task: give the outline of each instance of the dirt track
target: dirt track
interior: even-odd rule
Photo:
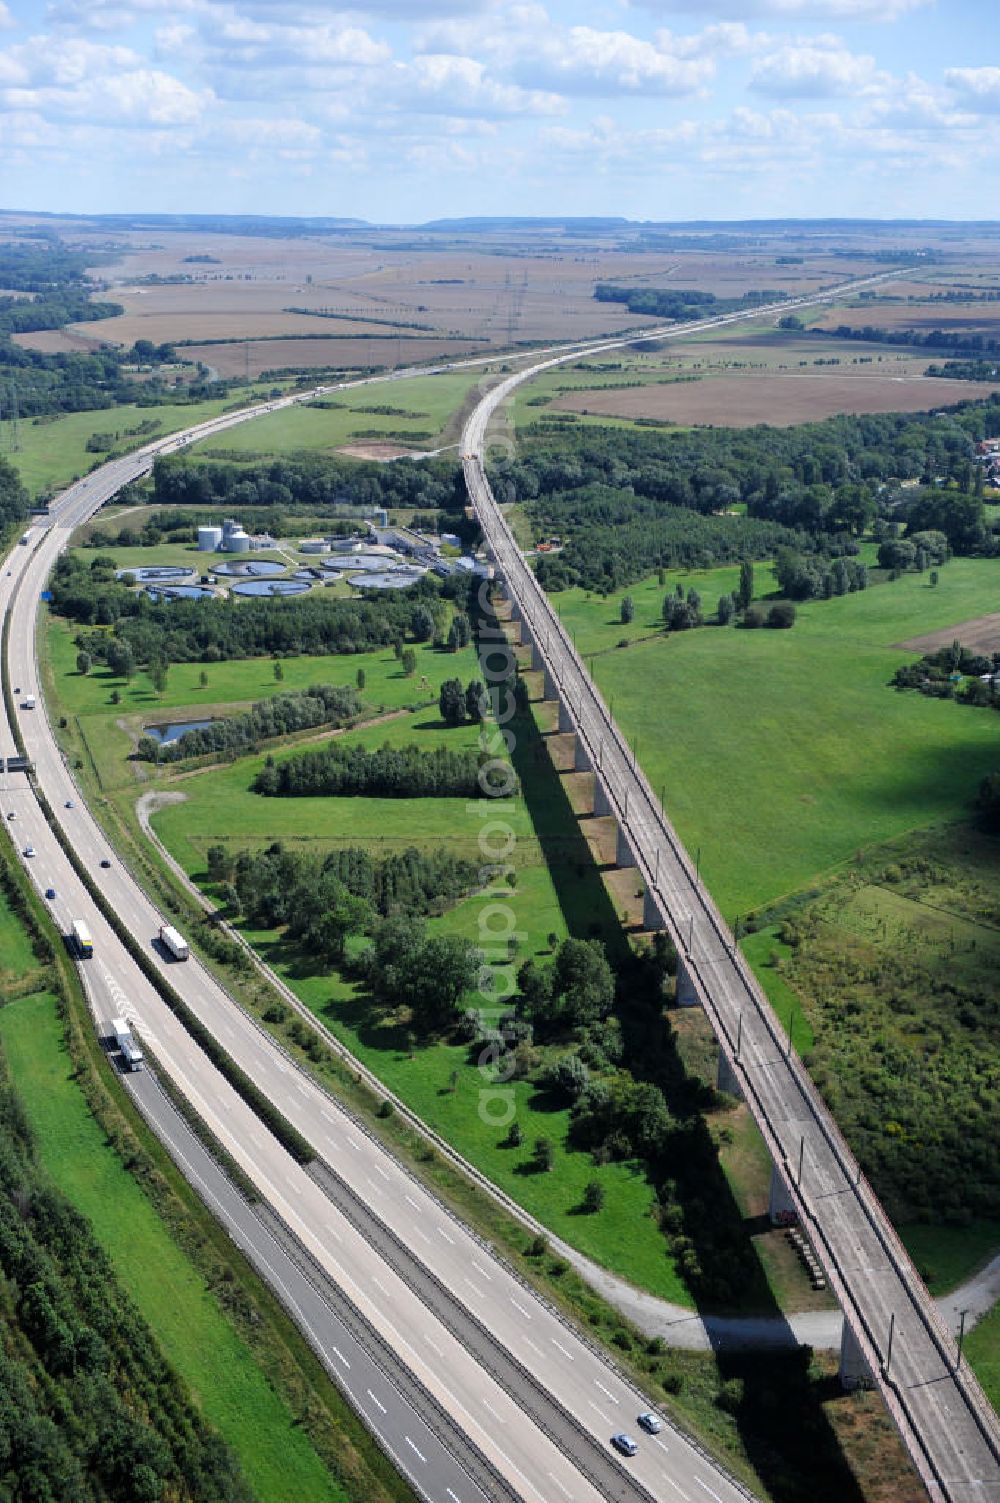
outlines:
[[[1000,612],[995,612],[893,645],[904,650],[927,653],[949,646],[956,640],[972,651],[987,655],[1000,650]]]

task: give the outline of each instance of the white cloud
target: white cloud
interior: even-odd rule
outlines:
[[[606,32],[578,25],[562,35],[556,33],[537,39],[533,47],[526,47],[520,58],[511,64],[512,75],[523,81],[545,84],[566,93],[607,95],[615,94],[681,95],[696,92],[714,75],[714,64],[709,58],[683,59],[656,43],[649,42],[622,31]]]
[[[9,109],[42,112],[47,118],[68,117],[97,123],[139,126],[170,126],[193,123],[201,117],[212,98],[211,91],[193,91],[178,79],[156,70],[141,69],[95,77],[75,87],[16,87],[0,89],[0,102]]]
[[[957,97],[962,107],[975,113],[1000,113],[1000,67],[984,66],[979,68],[959,67],[947,69],[944,80]]]
[[[558,114],[565,109],[564,101],[556,94],[496,80],[488,75],[485,65],[477,59],[439,54],[416,57],[411,64],[398,64],[386,84],[385,101],[399,109],[450,116],[465,115],[491,117]]]
[[[0,0],[0,29],[5,29],[12,28],[15,24],[14,19],[8,7],[4,2],[4,0]]]
[[[888,76],[877,71],[874,56],[854,54],[842,47],[834,45],[818,45],[814,44],[789,44],[761,58],[752,69],[749,87],[757,92],[788,98],[812,98],[862,94],[888,81]]]
[[[743,19],[755,17],[768,17],[784,20],[822,20],[893,21],[922,7],[931,4],[934,0],[712,0],[712,13],[723,19]],[[695,0],[630,0],[635,4],[657,13],[690,12]]]

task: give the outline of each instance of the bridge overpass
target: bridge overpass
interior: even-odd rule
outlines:
[[[484,470],[491,420],[516,387],[540,372],[577,357],[564,354],[517,373],[489,392],[471,416],[463,436],[462,455],[468,493],[524,641],[532,648],[532,667],[543,671],[545,698],[559,701],[559,729],[575,736],[575,770],[594,773],[594,813],[616,819],[618,865],[637,868],[645,888],[645,927],[668,932],[679,953],[678,1001],[704,1007],[720,1047],[720,1085],[746,1100],[772,1156],[772,1216],[794,1211],[806,1231],[844,1313],[841,1373],[845,1383],[874,1378],[929,1495],[937,1503],[997,1503],[1000,1498],[1000,1422],[973,1374],[960,1362],[958,1348],[877,1199],[735,942],[552,606],[517,546]]]

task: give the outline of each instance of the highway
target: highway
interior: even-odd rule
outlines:
[[[183,965],[170,964],[152,944],[163,917],[117,858],[105,872],[108,844],[62,759],[43,706],[33,642],[38,603],[52,565],[74,529],[127,481],[149,471],[154,458],[277,408],[355,383],[343,383],[219,417],[110,463],[66,491],[53,506],[49,522],[30,528],[28,546],[14,545],[0,577],[0,610],[10,612],[6,673],[19,706],[33,693],[39,707],[15,712],[36,780],[79,859],[100,883],[107,900],[201,1022],[316,1150],[319,1163],[310,1173],[296,1165],[194,1043],[105,921],[45,820],[30,782],[18,774],[3,778],[0,811],[20,850],[30,844],[38,854],[23,859],[39,889],[56,887],[53,915],[65,933],[74,917],[86,920],[95,940],[95,958],[82,964],[97,1020],[124,1014],[148,1050],[250,1180],[312,1267],[333,1283],[463,1437],[468,1455],[459,1458],[470,1479],[490,1468],[510,1492],[524,1500],[692,1498],[732,1503],[748,1494],[684,1436],[669,1426],[655,1439],[636,1433],[635,1416],[652,1405],[611,1364],[453,1217],[288,1056],[195,958]],[[419,1492],[442,1503],[456,1499],[445,1469],[425,1454],[407,1458]],[[640,1452],[626,1463],[610,1449],[609,1436],[621,1428],[638,1435]],[[398,1426],[383,1428],[378,1410],[365,1415],[392,1455],[399,1444]],[[647,339],[735,322],[729,315],[678,330],[641,331]],[[324,1338],[301,1307],[291,1310],[318,1349]],[[576,346],[556,359],[626,344],[623,339]],[[474,459],[469,460],[477,503],[488,513]],[[503,549],[502,528],[485,517],[491,542]],[[472,421],[485,427],[493,397],[487,397]],[[0,755],[13,754],[13,727],[6,725]],[[757,313],[765,317],[811,300],[800,300]],[[519,556],[507,559],[508,577],[515,577]],[[392,379],[428,375],[420,368]]]
[[[668,930],[682,959],[682,989],[705,1008],[722,1049],[783,1177],[784,1184],[930,1496],[956,1503],[1000,1501],[1000,1424],[968,1365],[958,1366],[957,1347],[883,1211],[738,948],[549,601],[518,548],[484,472],[491,419],[521,383],[574,357],[557,356],[505,380],[487,395],[468,421],[462,444],[467,487],[499,575],[503,578],[517,619],[556,691],[607,809],[625,837],[628,863],[637,866],[661,927]]]

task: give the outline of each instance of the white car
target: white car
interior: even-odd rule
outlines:
[[[23,854],[25,858],[33,858],[36,854],[35,848],[30,843],[24,847]]]
[[[638,1415],[637,1422],[642,1429],[648,1433],[654,1435],[658,1434],[662,1428],[662,1423],[658,1416],[650,1412],[646,1412]]]

